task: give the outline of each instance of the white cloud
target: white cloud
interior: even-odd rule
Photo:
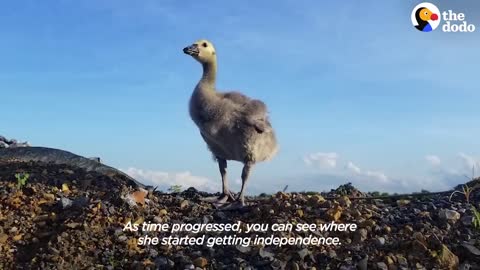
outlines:
[[[435,166],[439,166],[441,164],[441,160],[438,156],[434,155],[429,155],[425,156],[425,159],[430,165]]]
[[[476,170],[478,170],[480,166],[480,162],[478,159],[464,153],[459,153],[458,155],[462,161],[464,168],[470,170],[473,168]]]
[[[335,175],[338,177],[347,179],[356,185],[363,186],[392,185],[388,176],[384,173],[380,171],[368,170],[361,169],[360,167],[351,161],[347,162],[344,166],[340,166],[340,162],[339,155],[335,152],[318,152],[307,155],[304,158],[305,165],[319,168],[326,169],[330,175]]]
[[[354,162],[349,161],[346,166],[346,169],[351,172],[355,175],[369,178],[369,179],[383,182],[387,182],[388,181],[388,177],[382,172],[378,171],[374,171],[368,170],[364,171],[358,166],[353,163]]]
[[[363,174],[366,176],[383,182],[387,182],[389,180],[387,176],[382,172],[378,171],[367,171]]]
[[[426,156],[425,158],[433,167],[426,175],[417,181],[412,181],[412,185],[417,186],[422,186],[426,189],[444,190],[449,189],[468,180],[464,177],[470,177],[472,173],[478,175],[477,173],[480,166],[480,159],[466,154],[460,151],[454,158],[444,162],[440,162],[440,159],[436,160],[436,156]],[[472,168],[475,168],[474,172],[472,172]]]
[[[348,162],[347,166],[346,166],[348,170],[354,173],[359,174],[361,173],[361,169],[352,162],[350,162],[352,161]]]
[[[313,184],[318,185],[331,185],[332,188],[341,183],[328,183],[326,179],[345,179],[361,190],[364,191],[383,191],[403,193],[418,191],[425,189],[431,191],[443,191],[451,188],[466,181],[465,175],[469,177],[472,172],[472,168],[475,167],[475,176],[480,175],[480,157],[467,154],[461,152],[452,158],[441,159],[436,155],[430,154],[423,157],[430,166],[425,172],[417,172],[413,173],[408,171],[404,174],[389,176],[384,172],[380,170],[372,170],[369,168],[363,168],[352,161],[349,161],[343,164],[336,153],[317,153],[308,155],[304,160],[307,165],[322,165],[331,169],[327,172],[322,172],[327,174],[316,174],[317,179],[323,179]]]
[[[164,171],[145,170],[131,167],[123,171],[137,180],[145,184],[159,187],[162,189],[167,189],[173,185],[180,185],[184,188],[193,187],[201,191],[216,192],[220,191],[220,184],[205,177],[192,175],[189,171],[173,173],[163,172]]]
[[[338,157],[339,157],[337,153],[333,152],[321,153],[323,152],[317,152],[319,153],[314,153],[310,154],[305,157],[304,156],[304,161],[307,165],[312,166],[318,166],[322,168],[335,168],[337,164]]]

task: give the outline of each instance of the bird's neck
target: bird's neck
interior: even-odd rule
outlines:
[[[216,61],[210,61],[212,62],[207,62],[202,64],[203,68],[203,74],[199,84],[202,88],[209,89],[215,91],[217,67]]]

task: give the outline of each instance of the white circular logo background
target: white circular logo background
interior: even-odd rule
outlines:
[[[418,8],[422,7],[427,8],[434,13],[438,15],[438,19],[434,21],[430,20],[429,23],[431,26],[433,31],[434,30],[439,26],[441,19],[441,15],[440,11],[434,4],[427,2],[423,2],[414,7],[411,14],[411,20],[413,25],[417,27],[418,23],[415,17],[415,12],[416,12]]]

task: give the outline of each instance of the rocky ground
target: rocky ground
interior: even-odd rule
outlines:
[[[456,193],[450,202],[448,194],[372,199],[350,185],[344,185],[328,193],[279,193],[250,199],[252,206],[242,211],[218,211],[209,203],[202,200],[207,194],[190,189],[178,194],[168,194],[157,191],[142,192],[126,185],[127,181],[115,180],[107,177],[66,166],[34,163],[0,163],[0,269],[460,269],[480,269],[480,230],[473,227],[472,205],[479,206],[480,194],[472,192],[469,205],[464,195]],[[210,248],[206,246],[139,246],[136,241],[144,233],[123,231],[124,225],[130,221],[137,223],[147,222],[158,223],[234,223],[238,221],[245,223],[322,223],[332,221],[358,224],[359,228],[355,232],[315,233],[324,236],[338,235],[343,245],[335,246],[253,246],[249,247],[227,246]],[[480,181],[476,180],[468,184],[472,186]]]

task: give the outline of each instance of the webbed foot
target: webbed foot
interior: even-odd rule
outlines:
[[[213,202],[213,205],[217,208],[223,207],[228,204],[228,202],[236,201],[235,200],[235,198],[230,191],[226,191],[228,192],[225,192]]]

